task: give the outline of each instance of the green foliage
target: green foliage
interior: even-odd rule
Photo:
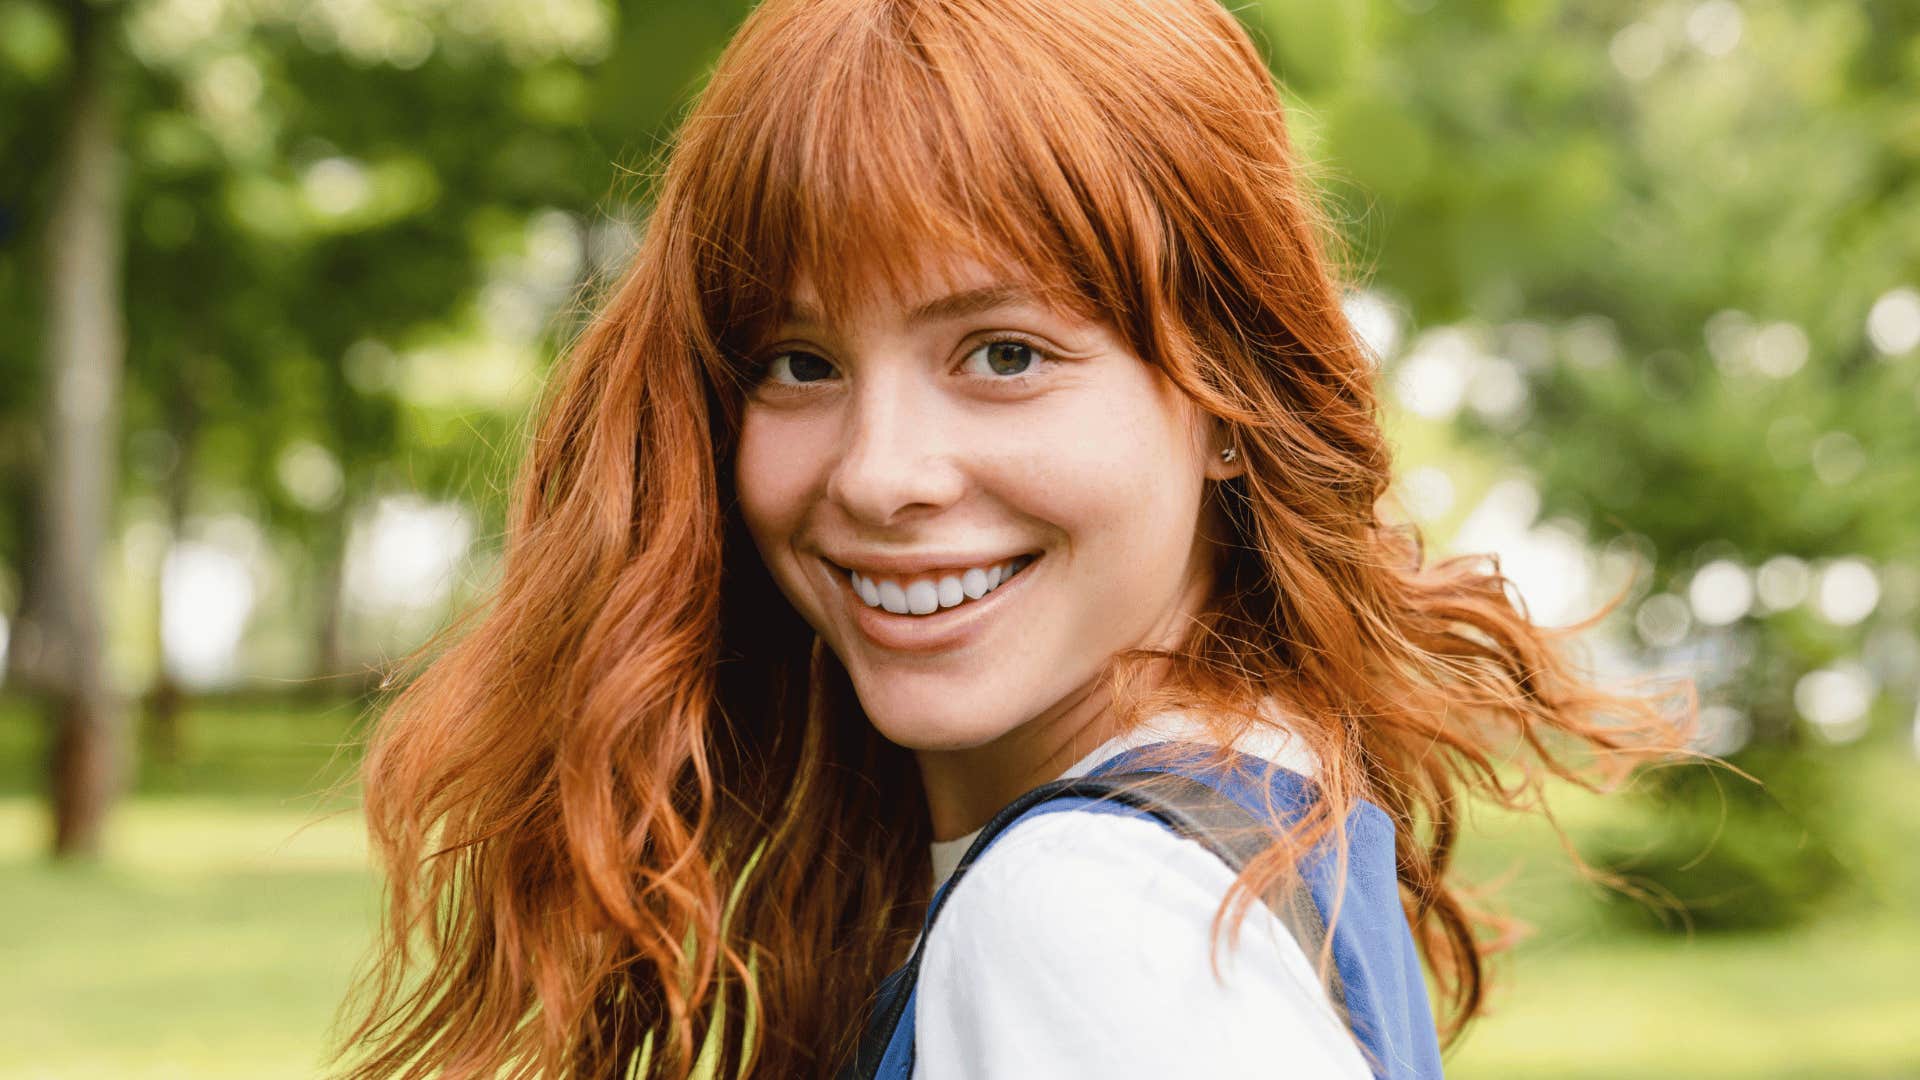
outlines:
[[[353,517],[384,495],[407,492],[465,503],[476,515],[482,548],[498,544],[514,442],[544,366],[573,328],[552,316],[607,258],[588,231],[644,193],[621,168],[647,161],[746,4],[691,2],[609,5],[596,0],[464,10],[398,3],[346,10],[290,3],[177,5],[168,0],[139,0],[100,9],[112,43],[127,192],[125,282],[128,358],[120,411],[127,519],[204,515],[235,509],[299,552],[293,607],[326,619]],[[58,144],[67,44],[57,6],[32,0],[0,1],[0,141],[11,159],[37,166],[0,175],[0,364],[8,372],[0,400],[0,598],[16,615],[36,543],[41,402],[38,284],[45,167]]]
[[[1851,882],[1843,856],[1833,849],[1841,842],[1823,820],[1839,778],[1832,762],[1768,745],[1736,756],[1739,766],[1761,779],[1756,784],[1717,769],[1697,767],[1655,773],[1647,782],[1660,826],[1610,829],[1597,835],[1585,857],[1598,868],[1624,877],[1630,890],[1607,893],[1613,914],[1626,925],[1682,933],[1779,930],[1813,918],[1827,899]]]
[[[1867,560],[1883,587],[1871,618],[1837,626],[1799,605],[1754,608],[1728,626],[1696,626],[1682,641],[1628,639],[1640,667],[1695,676],[1708,704],[1733,709],[1747,726],[1754,772],[1773,788],[1813,790],[1842,783],[1794,701],[1800,679],[1823,666],[1865,656],[1880,723],[1904,724],[1920,684],[1914,634],[1920,579],[1920,350],[1885,356],[1866,332],[1875,300],[1920,279],[1920,159],[1912,89],[1920,75],[1920,10],[1903,3],[1580,4],[1559,0],[1461,5],[1414,2],[1316,5],[1270,0],[1244,15],[1268,39],[1277,73],[1303,104],[1296,123],[1357,253],[1357,279],[1390,299],[1414,327],[1467,326],[1525,378],[1521,407],[1495,416],[1464,410],[1456,428],[1474,452],[1534,477],[1545,517],[1569,521],[1597,542],[1619,537],[1645,558],[1625,611],[1663,590],[1685,598],[1696,572],[1718,559],[1753,569],[1772,557]],[[1831,800],[1808,798],[1791,819],[1730,773],[1675,770],[1662,845],[1650,851],[1624,837],[1601,857],[1690,903],[1696,925],[1776,925],[1805,917],[1841,884]]]

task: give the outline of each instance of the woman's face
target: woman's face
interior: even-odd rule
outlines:
[[[1198,527],[1206,479],[1227,473],[1188,399],[1110,329],[1044,306],[978,261],[939,259],[911,297],[873,296],[848,323],[823,326],[809,282],[797,283],[785,318],[755,354],[763,373],[746,406],[735,477],[744,519],[778,587],[843,662],[871,721],[892,741],[917,750],[960,750],[988,744],[1078,697],[1114,653],[1135,646],[1177,644],[1186,619],[1204,599],[1210,564]]]

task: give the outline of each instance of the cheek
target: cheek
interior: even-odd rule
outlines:
[[[1009,469],[1025,477],[1021,484],[1037,511],[1065,531],[1074,547],[1101,545],[1157,546],[1165,531],[1191,530],[1200,483],[1191,437],[1182,418],[1151,386],[1124,381],[1081,396],[1044,422],[1021,425],[1008,441],[1019,450]]]
[[[742,517],[777,579],[785,579],[781,553],[803,517],[812,490],[816,487],[815,464],[819,457],[807,449],[808,426],[749,408],[745,414],[736,453],[734,483]]]

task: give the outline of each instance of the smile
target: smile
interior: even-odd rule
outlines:
[[[903,579],[892,576],[867,575],[857,570],[846,570],[850,586],[865,605],[899,615],[923,616],[981,599],[1033,562],[1034,555],[1023,555],[985,566],[967,568]]]
[[[869,643],[890,651],[908,653],[942,652],[959,648],[978,636],[987,622],[1027,583],[1032,565],[1041,560],[1040,553],[1028,553],[981,566],[947,568],[908,575],[854,570],[823,559],[847,598],[853,623]]]

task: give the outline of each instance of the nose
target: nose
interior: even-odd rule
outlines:
[[[957,455],[965,449],[958,444],[953,418],[942,415],[936,393],[894,373],[892,377],[872,379],[851,396],[840,457],[829,474],[826,496],[861,524],[876,527],[896,525],[953,504],[965,489],[965,474]]]

